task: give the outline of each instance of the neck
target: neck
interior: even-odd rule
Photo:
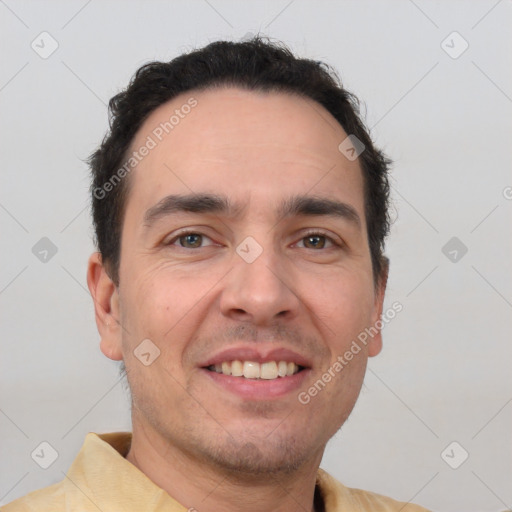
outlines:
[[[147,428],[138,428],[134,423],[132,443],[126,459],[133,464],[158,486],[164,490],[174,499],[189,509],[204,512],[215,512],[219,510],[226,512],[237,512],[241,509],[247,512],[261,512],[271,510],[278,512],[295,512],[299,510],[318,512],[324,508],[318,502],[320,497],[315,495],[316,474],[323,454],[323,450],[293,474],[279,474],[247,475],[231,472],[218,467],[213,467],[172,445]]]

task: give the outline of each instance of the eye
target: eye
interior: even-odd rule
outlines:
[[[190,232],[183,232],[169,241],[166,245],[176,245],[176,241],[180,247],[188,249],[194,249],[204,247],[201,243],[205,240],[209,240],[211,242],[211,239],[205,235],[201,234],[201,233],[189,231]],[[213,245],[209,244],[207,245]]]
[[[311,232],[302,238],[299,243],[304,241],[304,248],[313,249],[322,249],[329,248],[340,244],[335,243],[332,238],[323,233],[319,232]],[[330,246],[328,245],[325,244],[330,244]]]

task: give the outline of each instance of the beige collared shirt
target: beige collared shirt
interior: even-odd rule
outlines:
[[[129,449],[131,441],[131,433],[125,432],[104,434],[88,433],[83,445],[66,476],[62,481],[50,486],[33,492],[10,503],[2,508],[2,512],[147,512],[184,512],[196,510],[177,502],[136,467],[124,458]],[[383,496],[360,490],[347,488],[320,468],[317,475],[317,486],[324,500],[325,512],[361,512],[365,511],[388,512],[429,512],[416,505],[399,502]]]

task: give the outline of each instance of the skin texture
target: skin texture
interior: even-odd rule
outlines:
[[[337,148],[348,135],[324,108],[313,101],[283,93],[261,93],[232,88],[221,89],[187,93],[154,110],[137,134],[131,149],[142,146],[151,132],[194,96],[198,105],[132,170],[122,233],[119,288],[112,283],[97,252],[89,259],[88,282],[94,301],[103,354],[114,360],[124,360],[132,395],[133,442],[127,459],[183,505],[204,512],[219,510],[276,511],[312,510],[316,472],[326,445],[351,412],[362,386],[368,356],[378,355],[382,344],[380,332],[306,405],[299,402],[297,394],[306,390],[346,352],[357,335],[380,318],[387,276],[374,288],[364,212],[363,179],[358,161],[349,161]],[[309,366],[299,387],[276,397],[244,398],[216,382],[202,366],[213,355],[231,347],[252,347],[264,355],[270,350],[284,347],[304,357]],[[144,214],[169,194],[222,194],[241,207],[235,214],[182,212],[161,217],[149,226],[145,225]],[[360,217],[360,226],[348,219],[321,215],[275,216],[278,204],[296,194],[336,200],[350,205]],[[160,356],[147,367],[134,356],[134,349],[146,338],[160,349]],[[250,235],[264,251],[253,263],[246,263],[235,250]],[[204,237],[175,238],[184,227]],[[310,240],[310,231],[330,237]]]

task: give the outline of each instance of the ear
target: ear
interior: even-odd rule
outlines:
[[[118,290],[116,286],[109,276],[102,262],[101,253],[95,252],[90,257],[88,262],[87,281],[90,292],[94,302],[96,324],[101,338],[100,344],[100,348],[104,355],[113,360],[122,360],[121,339],[121,329],[119,321],[119,301]]]
[[[389,271],[389,259],[383,255],[382,260],[382,268],[375,291],[375,298],[372,319],[372,326],[376,326],[380,323],[383,310],[383,306]],[[382,337],[381,328],[379,328],[378,333],[373,336],[368,346],[368,354],[371,358],[377,355],[382,351]]]

